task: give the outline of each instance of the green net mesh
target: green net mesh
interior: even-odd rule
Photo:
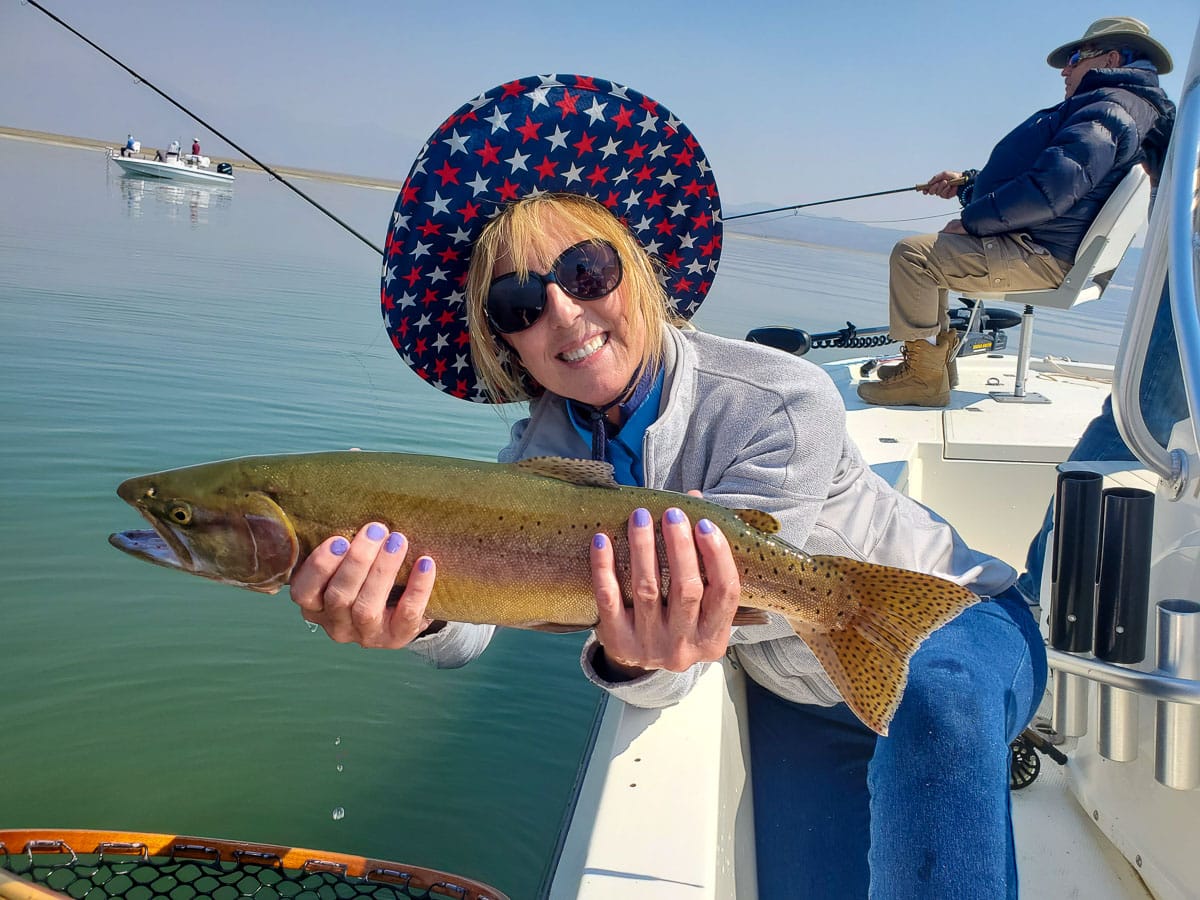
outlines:
[[[76,852],[63,840],[30,842],[19,848],[0,843],[0,867],[20,878],[78,900],[326,900],[506,900],[503,894],[482,892],[475,887],[456,883],[452,876],[434,881],[441,873],[400,868],[365,867],[361,875],[351,874],[347,864],[312,858],[295,867],[286,867],[280,854],[204,843],[175,843],[156,856],[142,843],[100,843],[90,852]]]

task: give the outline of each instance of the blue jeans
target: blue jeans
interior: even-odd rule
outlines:
[[[1139,401],[1144,419],[1150,433],[1162,446],[1167,447],[1173,425],[1189,416],[1170,304],[1168,286],[1164,286],[1147,348],[1139,390]],[[1116,425],[1110,396],[1105,399],[1100,414],[1090,422],[1069,456],[1067,461],[1136,461],[1136,457],[1122,438]],[[1046,510],[1041,528],[1032,541],[1027,553],[1025,568],[1016,586],[1030,602],[1039,602],[1048,534],[1053,524],[1053,499]]]
[[[1031,720],[1046,686],[1044,641],[1020,593],[1011,588],[992,601],[978,603],[930,636],[912,657],[908,686],[886,737],[878,737],[853,716],[844,704],[829,708],[791,704],[748,679],[749,724],[760,899],[785,898],[967,900],[1017,897],[1017,879],[1009,793],[1009,745]]]

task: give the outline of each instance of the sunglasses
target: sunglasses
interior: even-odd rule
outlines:
[[[1099,49],[1087,50],[1076,49],[1069,57],[1067,63],[1067,67],[1072,67],[1085,60],[1105,55],[1112,51]]]
[[[560,254],[545,274],[530,271],[527,278],[521,279],[515,271],[492,280],[486,302],[486,313],[490,325],[497,333],[510,334],[522,331],[536,323],[546,307],[546,286],[553,283],[570,296],[581,301],[597,300],[611,293],[621,283],[623,271],[618,251],[606,241],[586,240],[569,247]]]

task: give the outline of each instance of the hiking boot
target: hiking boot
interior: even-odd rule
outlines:
[[[884,381],[859,383],[858,392],[861,399],[873,405],[912,405],[926,407],[943,407],[949,404],[950,390],[948,367],[960,340],[955,330],[939,333],[936,346],[923,339],[905,342],[903,369]]]
[[[904,372],[907,367],[907,347],[901,349],[902,358],[900,362],[878,366],[876,372],[880,381],[886,381]],[[950,389],[954,389],[959,383],[957,364],[957,344],[955,350],[951,355],[948,361],[947,367]]]
[[[882,365],[878,366],[875,371],[880,381],[887,381],[903,373],[908,367],[908,361],[907,344],[901,348],[901,358],[899,362]]]

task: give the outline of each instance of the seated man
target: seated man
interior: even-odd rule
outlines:
[[[1158,74],[1172,70],[1171,56],[1140,20],[1112,16],[1092,23],[1081,38],[1058,47],[1046,59],[1060,69],[1065,82],[1065,101],[1036,113],[998,142],[982,171],[942,172],[931,179],[923,192],[949,198],[957,192],[963,211],[937,234],[901,239],[890,254],[890,337],[905,342],[903,363],[880,372],[881,381],[862,382],[857,393],[870,404],[946,407],[952,386],[948,365],[957,350],[957,335],[949,328],[948,290],[1005,292],[1059,287],[1089,226],[1113,190],[1133,165],[1148,162],[1160,166],[1175,108],[1158,85]]]

